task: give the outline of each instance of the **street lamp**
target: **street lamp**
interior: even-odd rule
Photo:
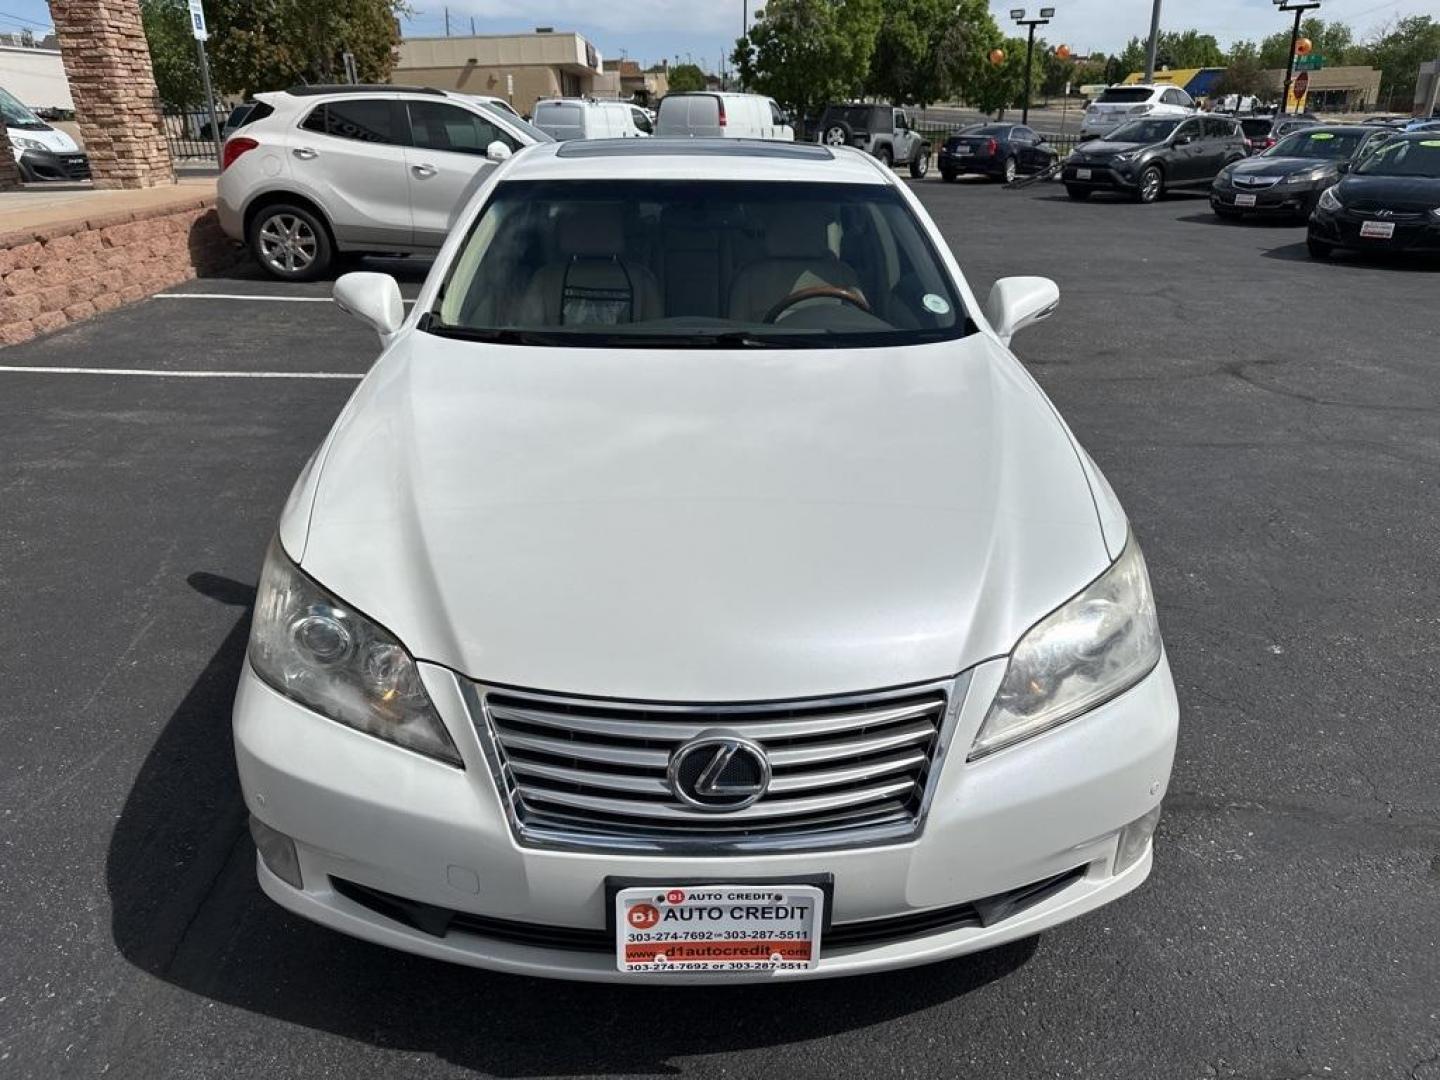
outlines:
[[[1286,111],[1294,78],[1296,48],[1300,35],[1302,17],[1304,12],[1317,9],[1321,6],[1319,0],[1309,0],[1309,2],[1292,2],[1292,0],[1272,0],[1279,10],[1287,12],[1293,11],[1295,16],[1284,84],[1277,114],[1283,115]]]
[[[1028,113],[1030,101],[1031,79],[1035,27],[1048,24],[1055,14],[1054,7],[1040,8],[1038,18],[1026,19],[1026,9],[1011,9],[1009,15],[1019,25],[1028,27],[1028,38],[1025,73],[1024,102],[1022,112],[1022,123],[1028,125]]]

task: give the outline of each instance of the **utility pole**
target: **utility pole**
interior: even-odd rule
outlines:
[[[1153,82],[1157,57],[1158,38],[1162,0],[1153,0],[1151,25],[1147,49],[1145,75],[1144,81],[1147,85]]]
[[[471,15],[470,20],[470,32],[472,37],[476,36],[476,32],[475,17]]]
[[[1277,115],[1284,115],[1287,110],[1294,75],[1296,47],[1300,36],[1302,16],[1304,12],[1317,9],[1321,6],[1319,0],[1312,0],[1312,2],[1292,3],[1288,0],[1273,0],[1280,11],[1293,11],[1295,15],[1286,73]]]
[[[1038,19],[1025,19],[1025,9],[1011,9],[1010,15],[1019,25],[1028,27],[1028,39],[1026,59],[1022,123],[1028,125],[1028,114],[1030,102],[1035,27],[1048,24],[1055,12],[1054,7],[1040,8]]]
[[[451,37],[450,20],[448,6],[444,6],[445,37]]]

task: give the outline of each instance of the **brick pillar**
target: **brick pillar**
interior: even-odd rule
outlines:
[[[0,124],[0,191],[17,189],[20,182],[20,176],[18,166],[15,160],[6,129]]]
[[[175,177],[166,140],[147,42],[143,32],[138,0],[50,0],[50,8],[83,138],[97,188],[142,188],[174,183]]]

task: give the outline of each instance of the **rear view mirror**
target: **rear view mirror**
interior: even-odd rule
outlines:
[[[1055,282],[1048,278],[1031,276],[1001,278],[994,284],[984,309],[986,318],[1001,341],[1008,345],[1015,332],[1046,318],[1054,312],[1059,302],[1059,289]]]
[[[503,141],[495,140],[490,143],[486,149],[486,155],[487,159],[493,162],[502,162],[513,156],[510,149]]]
[[[404,308],[398,284],[391,275],[372,272],[352,272],[342,276],[335,282],[332,293],[336,306],[371,326],[385,339],[398,330],[404,320]]]

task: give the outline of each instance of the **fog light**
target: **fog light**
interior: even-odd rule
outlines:
[[[266,867],[279,878],[297,889],[304,888],[297,851],[292,839],[251,816],[249,820],[249,828],[257,850]]]
[[[1116,855],[1114,872],[1118,874],[1132,866],[1144,855],[1146,848],[1154,833],[1161,815],[1161,805],[1157,804],[1153,809],[1121,830]]]

